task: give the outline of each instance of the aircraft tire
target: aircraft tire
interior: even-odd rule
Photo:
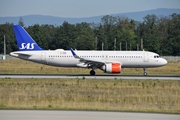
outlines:
[[[147,72],[144,72],[144,76],[147,76]]]
[[[95,71],[93,70],[91,70],[90,73],[90,75],[95,75]]]

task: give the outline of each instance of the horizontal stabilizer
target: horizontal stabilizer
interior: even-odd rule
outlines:
[[[17,52],[11,52],[10,55],[14,57],[23,58],[28,58],[32,56],[29,54]]]

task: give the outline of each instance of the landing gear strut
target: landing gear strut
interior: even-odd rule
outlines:
[[[91,70],[90,73],[90,75],[95,75],[95,71],[93,70]]]
[[[143,68],[144,72],[144,76],[147,76],[146,68]]]

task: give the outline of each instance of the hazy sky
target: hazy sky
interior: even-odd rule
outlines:
[[[102,15],[114,14],[117,13],[134,12],[147,10],[161,8],[180,8],[180,0],[0,0],[0,17],[13,16],[20,16],[34,14],[48,15],[60,17],[74,17],[78,18],[83,17],[88,17]]]

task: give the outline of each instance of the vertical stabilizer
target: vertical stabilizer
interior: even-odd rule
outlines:
[[[16,37],[16,39],[18,46],[19,51],[29,51],[38,50],[42,50],[42,48],[38,46],[38,45],[33,39],[26,31],[22,26],[18,25],[14,25],[13,28],[14,28],[14,32]]]

